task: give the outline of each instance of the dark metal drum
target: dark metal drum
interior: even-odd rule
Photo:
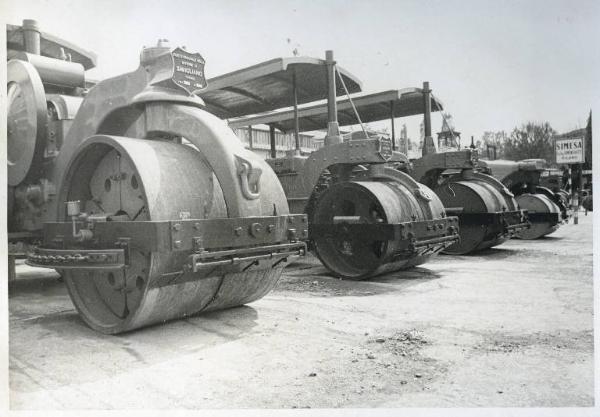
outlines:
[[[516,231],[527,227],[526,221],[521,218],[522,214],[512,193],[496,180],[484,174],[473,173],[467,177],[457,175],[449,178],[434,190],[450,214],[458,215],[460,220],[460,241],[444,250],[445,253],[454,254],[465,254],[499,245],[509,238]]]
[[[311,234],[316,254],[326,267],[338,276],[350,279],[364,279],[387,272],[403,269],[424,263],[427,259],[457,240],[457,225],[454,218],[445,218],[445,211],[440,201],[430,189],[402,173],[395,172],[396,179],[360,180],[335,183],[320,195],[311,219]],[[320,233],[319,225],[331,225],[332,234]],[[387,230],[393,233],[383,233]]]

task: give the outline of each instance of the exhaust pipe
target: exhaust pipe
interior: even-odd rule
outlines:
[[[37,55],[41,55],[41,46],[40,48],[41,37],[37,21],[30,19],[24,19],[22,25],[25,52]]]

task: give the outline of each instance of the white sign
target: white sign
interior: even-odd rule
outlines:
[[[556,163],[561,164],[568,164],[583,163],[585,162],[584,147],[584,140],[583,136],[578,138],[560,139],[555,139],[555,147]]]

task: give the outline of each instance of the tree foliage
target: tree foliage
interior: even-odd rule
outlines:
[[[553,137],[556,133],[552,128],[548,122],[540,124],[530,122],[514,129],[504,143],[504,158],[514,160],[519,160],[533,158],[541,158],[549,161],[553,160]]]
[[[507,135],[505,131],[500,131],[496,132],[490,131],[485,131],[482,136],[481,140],[476,142],[476,147],[478,148],[481,155],[487,156],[488,147],[495,147],[496,151],[496,159],[505,159],[505,151],[504,151]]]
[[[593,158],[592,149],[592,114],[590,109],[590,111],[587,122],[585,140],[585,158],[586,162],[584,165],[584,169],[592,170],[592,162]]]

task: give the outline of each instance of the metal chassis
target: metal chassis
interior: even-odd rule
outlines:
[[[560,224],[562,222],[561,215],[563,213],[555,213],[533,212],[528,212],[528,220],[532,223],[550,223],[554,225]]]
[[[458,216],[460,225],[472,225],[491,226],[499,230],[495,233],[502,235],[511,235],[525,229],[529,228],[531,223],[529,219],[527,210],[521,210],[486,213],[467,213],[459,212],[458,209],[446,208],[446,211],[454,215]]]
[[[397,253],[405,253],[412,254],[424,249],[434,249],[434,253],[459,241],[459,218],[451,216],[440,219],[408,222],[393,224],[346,223],[328,224],[310,224],[309,229],[309,236],[319,235],[324,236],[331,236],[343,234],[384,241],[399,241],[399,248]]]
[[[44,223],[44,244],[27,255],[27,265],[59,269],[120,269],[128,266],[130,249],[135,249],[145,252],[156,252],[160,253],[177,252],[188,255],[179,273],[187,271],[196,272],[205,267],[236,265],[246,261],[255,262],[261,259],[283,259],[303,255],[306,251],[306,244],[299,240],[308,238],[307,219],[306,215],[284,215],[246,218],[190,219],[175,221],[105,222],[88,223],[87,228],[93,232],[94,237],[90,242],[80,243],[73,236],[73,222]],[[80,230],[86,226],[84,222],[77,221],[75,226]]]

